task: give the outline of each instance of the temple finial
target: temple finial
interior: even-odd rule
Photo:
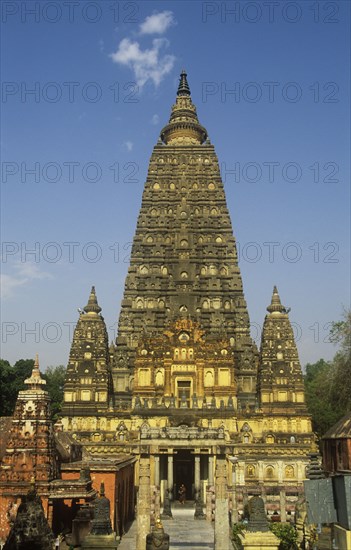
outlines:
[[[286,311],[285,307],[281,304],[280,296],[279,295],[276,285],[274,285],[271,303],[267,308],[267,311],[271,313],[276,312],[285,313]]]
[[[190,96],[190,90],[189,85],[187,79],[187,74],[185,70],[183,69],[180,75],[180,79],[177,94],[177,96]]]
[[[95,313],[97,314],[101,312],[101,308],[98,304],[98,303],[94,286],[92,286],[91,292],[89,297],[88,304],[84,307],[84,311],[87,313]]]
[[[36,354],[33,368],[30,377],[24,380],[25,384],[30,386],[32,390],[38,388],[42,385],[46,385],[46,380],[41,377],[41,375],[39,365],[39,356],[40,355]]]
[[[38,352],[35,357],[34,367],[33,370],[33,374],[34,372],[35,371],[39,372],[40,368],[39,370],[39,357]]]
[[[196,108],[192,101],[189,85],[187,79],[187,74],[185,70],[182,70],[177,91],[176,102],[172,107],[171,115],[168,123],[161,131],[160,138],[162,143],[168,145],[177,145],[186,146],[203,144],[207,138],[207,131],[199,122],[197,115]]]

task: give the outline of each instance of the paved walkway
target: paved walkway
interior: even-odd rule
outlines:
[[[187,503],[183,506],[178,503],[174,503],[172,507],[173,520],[163,520],[163,525],[166,533],[170,534],[170,550],[179,550],[183,549],[194,550],[214,550],[214,532],[213,525],[209,522],[205,520],[194,520],[194,507],[193,503]],[[117,550],[135,550],[136,536],[136,521],[134,521],[129,530],[123,537]]]

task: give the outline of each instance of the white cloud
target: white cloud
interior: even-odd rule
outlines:
[[[10,274],[0,273],[1,299],[7,299],[13,296],[17,288],[28,284],[34,280],[51,278],[50,274],[40,270],[37,264],[29,262],[20,263],[14,264],[15,274]]]
[[[2,273],[0,275],[1,297],[2,300],[12,297],[16,288],[26,283],[28,280],[24,279]]]
[[[152,117],[151,122],[154,126],[155,125],[159,124],[159,116],[158,114],[154,114]]]
[[[172,11],[167,10],[162,12],[156,13],[150,16],[146,17],[145,21],[140,24],[140,34],[164,34],[170,26],[176,24]]]
[[[125,141],[123,144],[127,151],[130,152],[132,151],[133,147],[133,142],[129,141]]]
[[[125,37],[120,43],[116,52],[109,55],[115,63],[129,67],[133,72],[137,84],[141,89],[148,80],[151,80],[157,88],[163,79],[173,68],[175,60],[175,56],[160,52],[169,46],[168,40],[164,38],[153,39],[152,44],[152,48],[142,50],[138,41],[134,42]]]

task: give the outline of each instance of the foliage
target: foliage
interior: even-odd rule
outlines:
[[[333,402],[332,395],[332,389],[334,369],[333,364],[321,359],[314,364],[307,364],[306,368],[305,383],[306,401],[308,409],[312,416],[312,420],[313,430],[321,437],[331,426],[335,424],[344,413],[344,409],[338,406]]]
[[[351,410],[351,385],[345,382],[351,379],[351,312],[344,312],[344,316],[343,320],[332,324],[332,328],[330,334],[330,341],[339,345],[339,349],[332,361],[328,362],[321,359],[314,364],[306,364],[305,382],[306,400],[308,409],[312,415],[313,428],[320,437],[344,415]]]
[[[235,548],[240,549],[242,548],[242,544],[239,535],[242,535],[243,533],[247,528],[247,524],[241,523],[234,523],[232,526],[232,539]]]
[[[351,380],[351,311],[344,311],[343,320],[339,322],[333,323],[330,335],[330,340],[334,343],[338,343],[340,346],[339,350],[333,360],[334,371],[332,389],[332,398],[337,407],[343,409],[345,413],[351,410],[351,384],[346,382]]]
[[[50,366],[48,367],[43,375],[43,377],[47,382],[46,388],[49,393],[51,400],[51,411],[53,420],[56,421],[58,417],[61,410],[63,399],[63,395],[64,381],[66,369],[63,365],[56,366],[58,367]]]
[[[13,367],[12,367],[8,361],[0,359],[0,416],[12,416],[17,397],[19,391],[25,389],[24,380],[29,377],[34,365],[34,361],[31,359],[21,360],[17,361]]]
[[[25,389],[24,380],[30,376],[34,365],[34,360],[30,359],[22,359],[16,362],[12,367],[8,361],[0,359],[0,416],[12,416],[19,391]],[[60,412],[63,399],[63,388],[65,371],[65,367],[61,365],[56,367],[50,366],[43,375],[47,382],[46,388],[51,399],[52,420],[56,420],[59,412]]]
[[[274,522],[269,525],[270,530],[277,536],[280,540],[279,550],[295,550],[297,547],[296,543],[297,539],[297,533],[295,529],[291,524],[287,523],[279,523]]]

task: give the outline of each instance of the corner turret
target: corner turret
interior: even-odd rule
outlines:
[[[306,410],[302,372],[292,327],[288,315],[290,308],[286,308],[281,302],[277,287],[274,286],[271,302],[267,309],[268,313],[265,318],[262,333],[260,355],[258,385],[260,402],[263,410],[273,410],[284,409],[287,413],[289,408],[296,411],[296,408]]]
[[[64,429],[72,429],[72,417],[78,415],[84,417],[93,417],[100,411],[107,410],[112,386],[110,368],[110,358],[108,338],[106,327],[97,298],[94,285],[91,290],[87,305],[80,311],[80,315],[74,332],[69,361],[66,374],[64,389],[63,419]],[[87,430],[91,422],[87,419],[85,423]]]

